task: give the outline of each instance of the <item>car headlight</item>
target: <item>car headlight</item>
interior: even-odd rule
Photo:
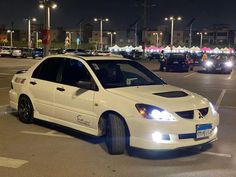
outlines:
[[[155,106],[144,104],[137,104],[135,105],[140,114],[144,117],[142,118],[150,119],[158,121],[176,121],[176,119],[172,114],[165,110]]]
[[[215,108],[211,102],[209,102],[210,107],[212,111],[213,116],[214,115],[217,115],[218,113]]]
[[[226,64],[225,65],[228,67],[232,67],[233,65],[232,61],[228,61],[224,63]]]
[[[213,65],[213,62],[211,61],[206,61],[205,66],[209,67]]]

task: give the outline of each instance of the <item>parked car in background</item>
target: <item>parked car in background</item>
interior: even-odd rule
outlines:
[[[200,66],[202,62],[202,52],[197,53],[193,52],[195,53],[189,53],[190,57],[193,61],[193,65]]]
[[[152,52],[154,53],[150,53],[150,55],[148,57],[149,60],[151,60],[155,59],[160,60],[164,58],[164,55],[162,53],[156,52]]]
[[[203,70],[207,72],[212,72],[223,73],[230,74],[231,73],[234,66],[234,61],[227,55],[223,54],[219,54],[214,57],[210,58],[207,60],[203,62]]]
[[[160,61],[160,71],[181,71],[188,72],[189,70],[193,70],[193,61],[190,56],[189,53],[168,53],[170,54],[165,54],[165,58],[161,60]]]
[[[1,57],[11,57],[12,56],[12,52],[15,48],[7,46],[2,46],[0,50],[0,53]]]
[[[142,58],[143,52],[141,52],[137,50],[133,50],[129,52],[124,52],[126,51],[122,52],[121,51],[121,55],[125,58],[131,59],[135,60],[140,59]]]
[[[94,54],[94,55],[99,56],[110,56],[111,54],[111,52],[106,50],[102,51],[103,50],[97,50],[99,51],[95,51]]]
[[[62,52],[65,54],[76,55],[87,55],[89,54],[85,51],[87,50],[79,49],[75,49],[69,48],[71,49],[66,49]]]
[[[43,53],[43,49],[41,48],[35,48],[34,50],[33,48],[32,55],[32,56],[34,59],[38,57],[42,58],[44,54]]]
[[[28,48],[18,48],[14,49],[12,53],[12,57],[19,57],[23,58],[32,57],[32,50],[34,49]]]
[[[61,48],[51,48],[49,51],[49,53],[50,55],[63,54],[63,49]]]

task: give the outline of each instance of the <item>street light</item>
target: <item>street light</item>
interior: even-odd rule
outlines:
[[[109,32],[106,34],[110,35],[111,39],[110,37],[110,44],[112,48],[113,45],[113,35],[116,35],[118,33],[114,32]]]
[[[174,22],[175,20],[179,21],[183,19],[181,17],[177,17],[177,18],[172,16],[172,17],[167,18],[166,16],[165,21],[171,21],[171,46],[173,46],[173,42],[174,32]]]
[[[43,41],[42,41],[44,45],[44,56],[45,56],[49,55],[49,51],[51,43],[50,32],[50,19],[51,21],[50,17],[51,9],[53,9],[57,8],[57,5],[55,1],[53,0],[39,0],[39,8],[44,9],[45,9],[45,16],[44,29],[42,34],[43,36]]]
[[[110,21],[109,20],[108,18],[94,18],[94,20],[95,22],[100,21],[100,50],[103,50],[103,21],[106,22]]]
[[[33,18],[29,17],[24,19],[28,22],[27,26],[28,24],[28,48],[31,48],[32,47],[31,34],[31,21],[34,21],[35,23],[36,19],[37,18]]]
[[[207,35],[207,32],[197,32],[197,35],[200,35],[200,48],[202,48],[203,35]]]
[[[10,46],[13,47],[13,36],[14,30],[7,30],[7,33],[10,33]]]
[[[156,36],[156,45],[158,48],[159,44],[159,35],[163,35],[163,33],[161,31],[160,33],[156,32],[152,34],[155,36]]]

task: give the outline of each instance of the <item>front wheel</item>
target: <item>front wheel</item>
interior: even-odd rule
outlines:
[[[109,153],[112,154],[123,154],[125,150],[126,146],[126,137],[125,126],[123,121],[119,116],[112,114],[110,116],[109,114],[109,119],[107,121],[106,139],[106,143],[108,150]]]
[[[32,123],[33,121],[34,112],[32,104],[30,100],[27,96],[21,96],[19,100],[18,106],[18,110],[19,120],[24,123]]]

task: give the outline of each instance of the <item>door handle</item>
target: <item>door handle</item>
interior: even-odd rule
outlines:
[[[33,81],[30,81],[31,86],[32,85],[36,85],[37,83]]]
[[[64,88],[58,87],[57,86],[57,90],[61,92],[64,92],[66,90]]]

